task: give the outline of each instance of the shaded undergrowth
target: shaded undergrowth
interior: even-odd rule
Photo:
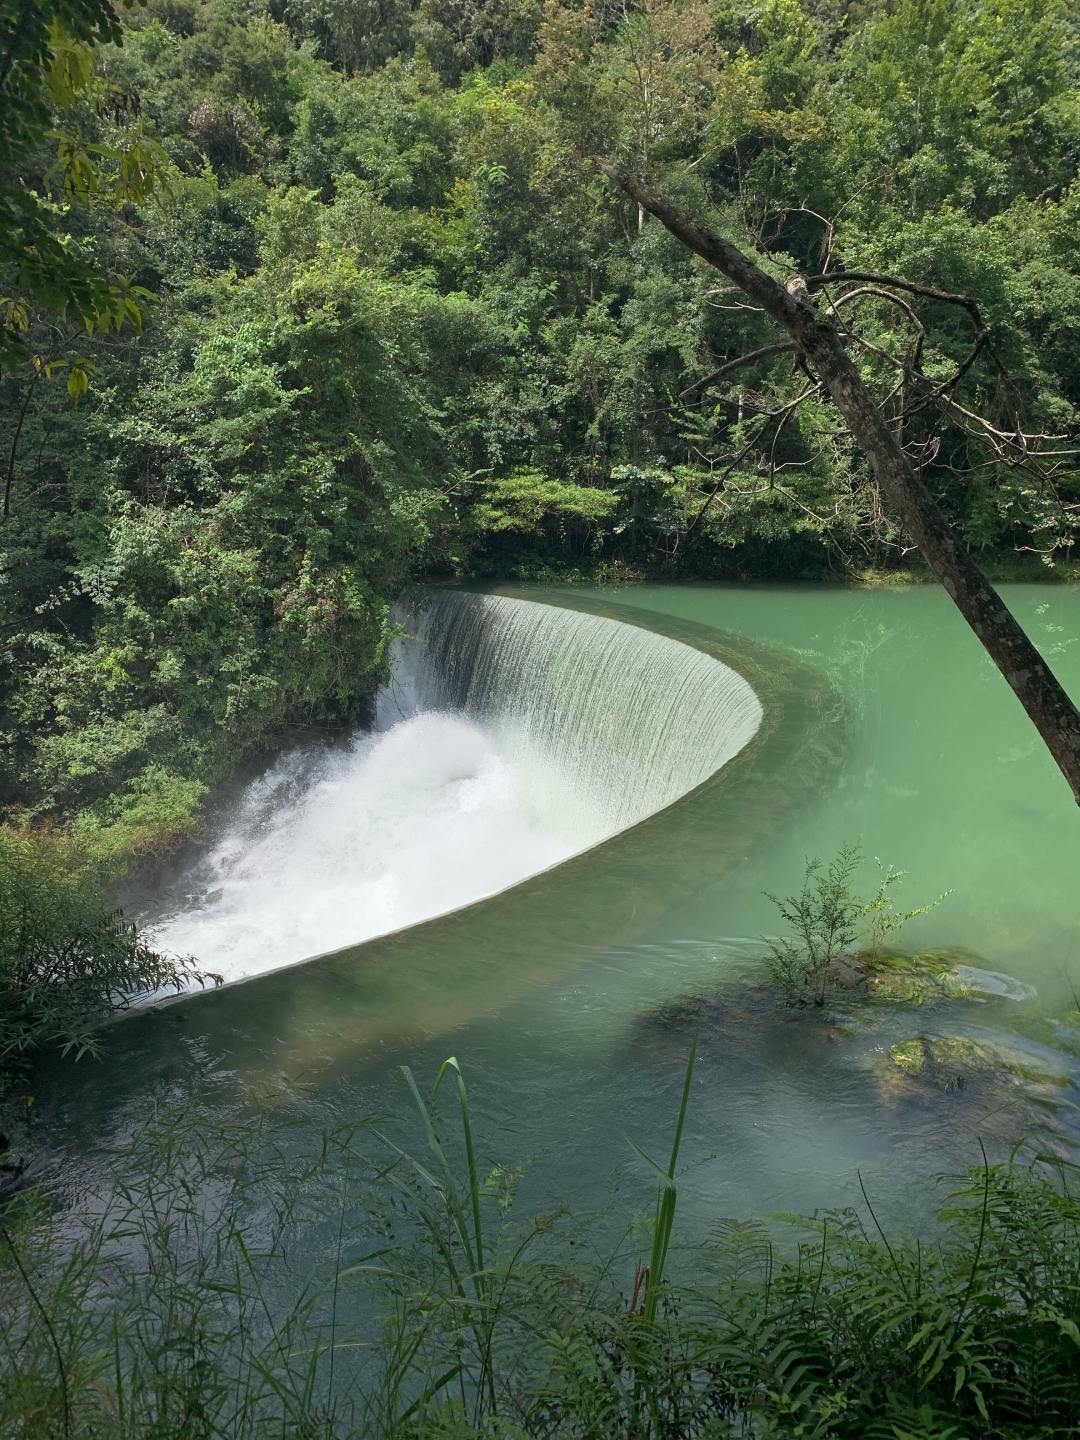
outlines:
[[[417,1126],[405,1142],[373,1124],[306,1139],[307,1162],[298,1165],[296,1137],[254,1122],[213,1133],[176,1118],[154,1122],[114,1171],[109,1193],[88,1197],[78,1222],[30,1195],[7,1207],[0,1245],[0,1434],[43,1440],[220,1440],[470,1437],[625,1437],[629,1440],[740,1436],[886,1437],[1046,1437],[1072,1435],[1080,1423],[1080,1211],[1072,1166],[1017,1156],[943,1184],[947,1198],[933,1233],[922,1238],[886,1234],[867,1195],[861,1208],[801,1219],[717,1223],[682,1246],[676,1228],[681,1133],[691,1095],[692,1055],[669,1153],[662,1164],[640,1154],[642,1217],[615,1249],[601,1252],[591,1228],[557,1207],[522,1217],[514,1203],[516,1174],[484,1162],[461,1069],[449,1060],[429,1094],[402,1072]]]

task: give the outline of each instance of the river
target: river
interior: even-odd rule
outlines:
[[[467,1073],[485,1160],[526,1165],[522,1206],[563,1199],[618,1226],[641,1204],[631,1140],[660,1150],[673,1122],[691,1033],[703,1025],[687,1131],[680,1216],[690,1231],[720,1216],[849,1204],[862,1184],[896,1217],[922,1205],[923,1179],[1003,1151],[1038,1116],[1062,1147],[1074,1140],[1080,1034],[1069,985],[1080,987],[1080,869],[1076,811],[1065,785],[1006,686],[939,589],[653,586],[615,588],[513,587],[519,653],[468,699],[478,660],[435,700],[400,668],[379,735],[283,759],[221,820],[198,864],[148,902],[169,941],[236,975],[270,972],[122,1021],[103,1061],[44,1099],[50,1150],[38,1167],[77,1200],[100,1182],[104,1155],[123,1145],[155,1099],[228,1115],[276,1109],[310,1127],[407,1108],[393,1071],[404,1062],[427,1079],[454,1053]],[[764,998],[764,936],[777,929],[769,893],[797,889],[806,856],[829,858],[845,843],[864,850],[863,885],[874,881],[873,857],[908,872],[896,899],[911,907],[953,892],[903,933],[906,947],[962,947],[990,977],[980,998],[925,1008],[876,1009],[869,1019],[795,1012]],[[880,1083],[888,1045],[921,1033],[958,1033],[1018,1048],[1046,1082],[1001,1113],[987,1114],[961,1093],[914,1101]],[[1013,585],[1004,596],[1073,694],[1080,695],[1080,590]],[[519,648],[538,629],[579,624],[590,617],[571,650]],[[734,719],[724,710],[731,672],[753,690]],[[629,742],[602,730],[610,714],[637,716]],[[543,680],[530,710],[500,694]],[[676,746],[680,762],[656,789],[649,778]],[[664,715],[651,730],[641,720],[642,694]],[[554,714],[555,695],[589,700]],[[334,946],[348,947],[314,963],[293,963]]]

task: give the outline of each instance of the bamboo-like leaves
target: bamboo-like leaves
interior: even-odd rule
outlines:
[[[698,1039],[696,1034],[691,1045],[684,1077],[678,1114],[667,1169],[663,1169],[637,1145],[631,1141],[632,1147],[657,1175],[660,1183],[652,1229],[652,1240],[643,1311],[644,1318],[651,1323],[655,1318],[673,1231],[677,1199],[676,1173],[682,1142],[696,1057]]]

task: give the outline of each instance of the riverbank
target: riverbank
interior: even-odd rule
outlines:
[[[644,584],[731,584],[759,586],[790,584],[833,588],[932,585],[941,583],[914,554],[906,564],[889,567],[873,566],[832,567],[820,560],[802,565],[792,565],[788,572],[755,562],[697,566],[693,561],[676,563],[666,557],[654,564],[603,558],[567,565],[536,559],[522,559],[494,573],[482,568],[451,576],[437,572],[428,577],[435,585],[451,579],[487,584],[510,580],[534,583],[614,586]],[[1003,551],[976,558],[984,574],[995,584],[1038,584],[1070,586],[1080,584],[1080,561],[1059,559],[1048,565],[1039,555]]]
[[[10,1359],[0,1382],[0,1430],[31,1440],[265,1440],[280,1434],[335,1440],[546,1440],[550,1437],[705,1440],[747,1435],[936,1440],[955,1433],[1035,1440],[1072,1433],[1080,1422],[1080,1371],[1075,1364],[1080,1307],[1080,1206],[1064,1172],[1021,1157],[944,1181],[934,1243],[882,1226],[871,1190],[855,1208],[809,1217],[716,1218],[707,1238],[686,1239],[681,1228],[681,1141],[692,1083],[692,1056],[674,1130],[646,1139],[663,1147],[658,1163],[639,1150],[628,1177],[640,1213],[614,1244],[568,1210],[556,1190],[538,1210],[520,1206],[520,1168],[490,1166],[483,1111],[452,1060],[439,1096],[408,1070],[401,1075],[417,1109],[404,1145],[388,1144],[362,1119],[330,1135],[306,1137],[306,1164],[282,1166],[277,1136],[265,1126],[215,1134],[191,1116],[157,1119],[95,1198],[94,1217],[51,1219],[48,1200],[27,1198],[2,1213],[0,1338]],[[302,1234],[315,1232],[326,1246],[319,1262],[299,1272],[288,1262]],[[212,1214],[192,1202],[191,1180],[218,1176]],[[367,1322],[358,1324],[343,1302],[365,1293]]]

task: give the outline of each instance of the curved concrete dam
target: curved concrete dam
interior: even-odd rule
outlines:
[[[455,910],[550,867],[661,810],[715,774],[750,742],[761,726],[762,707],[749,681],[723,660],[676,639],[611,618],[500,595],[442,591],[402,621],[406,636],[396,645],[391,683],[379,698],[377,727],[344,747],[296,750],[246,790],[224,832],[180,882],[179,904],[156,929],[164,948],[194,953],[205,967],[235,981]]]
[[[801,661],[707,627],[570,593],[532,602],[527,590],[500,588],[499,593],[439,592],[408,622],[374,732],[349,743],[288,755],[245,791],[201,859],[175,884],[161,939],[239,981],[134,1012],[113,1032],[87,1108],[107,1110],[140,1087],[209,1068],[231,1090],[299,1074],[330,1084],[388,1046],[406,1048],[535,993],[611,947],[629,944],[743,860],[834,774],[842,742],[842,709],[827,679]]]

